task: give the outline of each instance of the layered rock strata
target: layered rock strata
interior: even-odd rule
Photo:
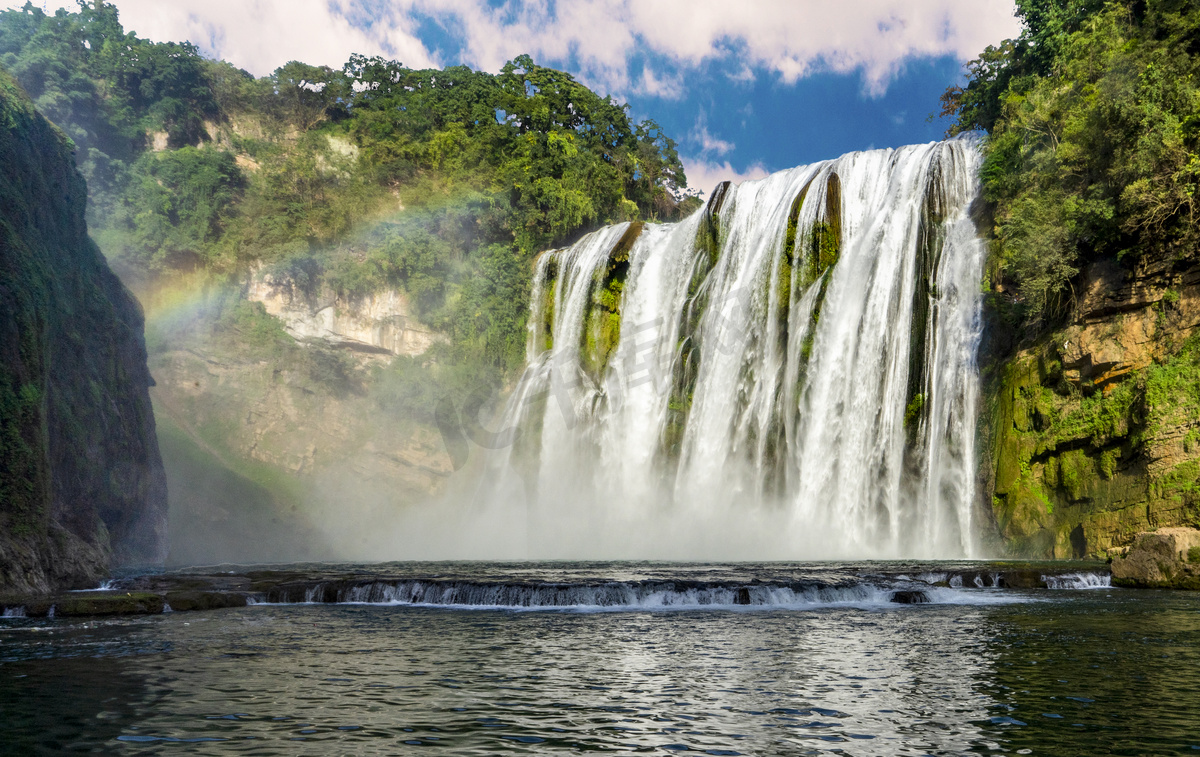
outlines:
[[[1139,533],[1166,527],[1200,525],[1200,336],[1200,268],[1157,262],[1124,269],[1107,262],[1086,268],[1077,284],[1074,316],[1066,326],[1005,362],[991,365],[990,393],[991,453],[985,461],[984,474],[993,485],[992,512],[1004,547],[1012,554],[1058,558],[1104,557],[1112,550],[1130,545]]]

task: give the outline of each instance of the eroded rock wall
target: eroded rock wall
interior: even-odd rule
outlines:
[[[1200,267],[1177,267],[1163,261],[1126,270],[1107,262],[1085,269],[1077,286],[1077,302],[1071,322],[1036,345],[990,367],[990,455],[984,470],[993,490],[992,511],[1005,549],[1014,554],[1053,557],[1101,557],[1131,544],[1138,533],[1166,527],[1200,525],[1200,324]]]
[[[247,300],[262,303],[267,313],[280,319],[288,333],[298,340],[317,339],[360,351],[394,355],[419,356],[435,344],[448,339],[417,320],[406,293],[396,290],[386,290],[354,298],[342,297],[331,291],[308,293],[300,291],[293,282],[258,271],[251,279],[247,292]]]

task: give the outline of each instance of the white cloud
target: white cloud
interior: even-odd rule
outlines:
[[[220,56],[261,76],[290,59],[338,66],[353,52],[388,55],[414,67],[442,64],[417,35],[417,13],[434,18],[463,45],[462,61],[493,72],[514,56],[527,52],[539,60],[568,61],[584,82],[610,92],[633,88],[666,98],[678,97],[687,78],[674,80],[644,69],[642,79],[632,82],[628,62],[635,53],[651,53],[684,70],[713,60],[727,63],[732,77],[745,78],[748,72],[772,72],[788,84],[814,71],[863,72],[867,93],[881,94],[910,58],[953,55],[965,60],[1019,31],[1012,0],[859,0],[837,3],[826,0],[761,0],[735,4],[724,0],[569,0],[505,0],[497,6],[487,0],[116,0],[126,27],[157,40],[190,39],[211,55]],[[45,0],[49,8],[75,5],[64,0]],[[0,4],[18,8],[24,0],[0,0]],[[350,19],[371,19],[369,29]]]
[[[707,60],[728,60],[733,78],[745,78],[747,68],[772,71],[788,83],[817,70],[844,72],[863,70],[868,91],[879,95],[910,57],[953,55],[965,60],[974,57],[986,46],[1019,33],[1012,0],[856,0],[853,5],[822,0],[761,0],[733,5],[725,0],[574,0],[557,3],[557,14],[550,14],[548,0],[507,0],[497,8],[482,0],[374,0],[390,10],[392,23],[400,23],[414,8],[435,17],[457,19],[471,63],[492,71],[517,54],[527,51],[538,59],[577,60],[580,73],[594,84],[620,89],[630,85],[626,62],[631,53],[648,51],[683,66],[697,66]]]
[[[683,78],[678,75],[657,75],[648,64],[644,68],[641,83],[637,90],[641,93],[659,97],[666,100],[681,100],[685,93]]]
[[[700,146],[701,151],[706,154],[713,153],[723,155],[733,150],[735,145],[710,134],[707,128],[706,120],[702,114],[698,119],[694,128],[689,137]]]
[[[426,46],[403,26],[374,26],[364,29],[351,23],[347,0],[115,0],[125,30],[156,41],[192,41],[207,55],[225,59],[257,75],[264,75],[291,60],[340,68],[352,53],[376,54],[400,60],[412,67],[441,66]],[[49,0],[40,4],[50,13],[61,6],[73,10],[78,6],[71,0]],[[0,0],[0,7],[21,7],[25,0]]]
[[[770,173],[762,163],[751,164],[745,171],[736,171],[728,160],[720,164],[699,158],[682,157],[682,160],[690,187],[700,190],[702,196],[706,196],[719,182],[728,180],[736,184],[746,180],[765,178]]]

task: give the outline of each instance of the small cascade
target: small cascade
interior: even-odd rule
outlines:
[[[534,274],[526,369],[501,418],[514,443],[492,454],[479,504],[524,523],[524,557],[643,557],[729,559],[868,557],[963,557],[975,554],[975,424],[980,389],[975,357],[981,329],[981,280],[985,252],[968,211],[977,194],[980,157],[974,140],[962,138],[940,143],[858,153],[715,190],[704,209],[677,224],[619,224],[591,233],[570,247],[541,254]]]
[[[1042,579],[1049,589],[1073,589],[1077,590],[1092,589],[1105,589],[1112,588],[1111,573],[1089,572],[1078,572],[1059,575],[1051,575],[1043,576]]]
[[[375,604],[477,609],[582,610],[672,610],[703,608],[804,609],[837,606],[876,607],[900,604],[996,604],[1025,601],[1023,596],[998,591],[1004,584],[964,587],[961,575],[948,583],[934,585],[901,577],[880,576],[868,579],[835,581],[808,580],[740,582],[691,580],[652,580],[565,582],[527,582],[433,579],[327,581],[314,585],[299,584],[279,586],[254,599],[249,604]]]

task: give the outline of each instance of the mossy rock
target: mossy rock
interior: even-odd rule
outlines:
[[[248,603],[246,594],[238,593],[203,591],[173,591],[166,594],[166,603],[174,611],[184,612],[209,610],[236,607],[245,607]]]
[[[164,609],[164,598],[160,595],[146,592],[128,593],[113,593],[83,594],[59,597],[53,602],[55,617],[145,615],[162,613]]]
[[[1007,571],[1000,576],[1000,583],[1004,588],[1017,589],[1028,589],[1045,588],[1046,585],[1044,580],[1042,570],[1017,570]]]

